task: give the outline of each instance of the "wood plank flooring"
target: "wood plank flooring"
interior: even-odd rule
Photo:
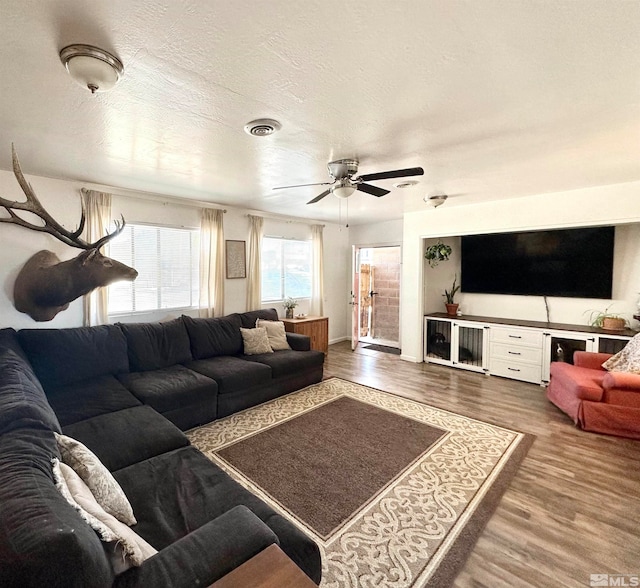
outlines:
[[[536,440],[454,584],[458,588],[579,587],[590,586],[590,574],[640,574],[640,441],[584,432],[576,428],[571,420],[546,399],[545,389],[539,386],[431,364],[405,362],[392,354],[362,349],[351,352],[348,341],[330,345],[325,365],[325,377],[334,376],[401,395],[464,415],[536,435]]]

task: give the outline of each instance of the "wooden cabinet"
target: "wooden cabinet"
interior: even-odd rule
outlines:
[[[311,340],[311,349],[317,350],[327,354],[328,350],[328,317],[307,317],[296,319],[281,319],[285,326],[285,331],[309,336]]]

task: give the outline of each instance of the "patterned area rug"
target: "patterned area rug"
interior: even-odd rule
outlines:
[[[188,432],[191,442],[228,473],[312,536],[321,548],[323,563],[322,588],[391,587],[395,588],[444,587],[452,583],[531,444],[533,437],[333,377],[310,387]]]

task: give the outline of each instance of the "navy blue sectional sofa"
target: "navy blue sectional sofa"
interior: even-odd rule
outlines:
[[[321,579],[319,547],[304,533],[231,478],[189,443],[183,431],[322,380],[324,354],[311,350],[308,337],[286,334],[292,349],[261,355],[244,356],[240,327],[253,328],[257,319],[278,320],[274,309],[207,319],[181,318],[170,322],[63,329],[0,330],[0,586],[103,587],[206,587],[274,542],[317,584]],[[86,444],[113,474],[131,502],[138,523],[132,528],[159,552],[141,565],[115,575],[98,537],[55,488],[50,460],[60,458],[53,432],[61,432]]]

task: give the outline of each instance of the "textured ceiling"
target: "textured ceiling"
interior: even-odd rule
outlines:
[[[305,205],[323,186],[273,191],[273,186],[327,181],[326,162],[339,158],[359,158],[361,174],[420,165],[426,170],[418,185],[404,190],[393,188],[394,179],[374,183],[393,191],[381,199],[358,192],[348,200],[350,222],[359,223],[400,218],[403,212],[425,208],[422,196],[440,191],[452,195],[445,206],[640,180],[640,2],[633,0],[479,0],[355,0],[224,0],[20,0],[1,0],[0,71],[0,169],[10,169],[10,143],[15,142],[25,173],[62,178],[330,221],[339,219],[339,201],[332,194],[317,204]],[[71,43],[91,43],[115,53],[125,64],[125,76],[112,92],[93,96],[73,83],[58,58],[59,49]],[[255,138],[243,132],[243,125],[259,116],[279,119],[283,130],[269,137]]]

